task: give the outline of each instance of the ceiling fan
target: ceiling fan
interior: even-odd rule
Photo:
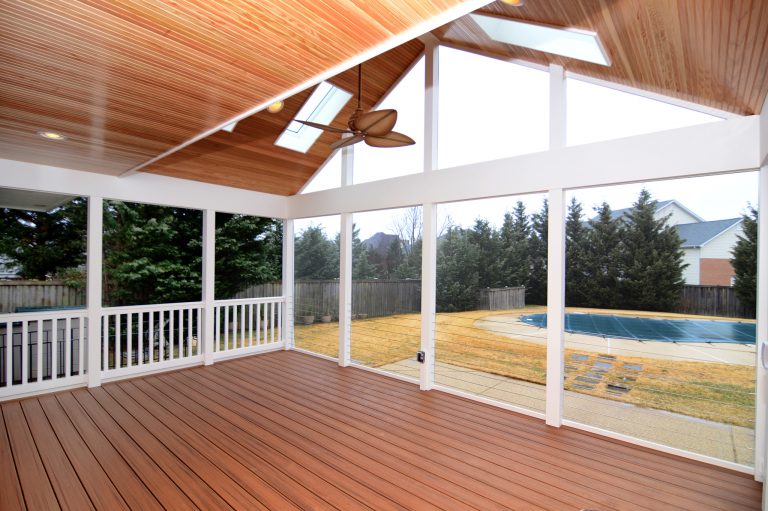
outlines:
[[[363,112],[361,104],[362,78],[362,63],[358,67],[358,101],[357,108],[348,121],[348,130],[308,121],[296,121],[302,124],[333,133],[350,134],[351,136],[342,138],[330,145],[331,149],[336,149],[354,144],[363,141],[368,145],[374,147],[401,147],[415,144],[414,140],[403,134],[392,131],[397,120],[397,111],[393,109]]]

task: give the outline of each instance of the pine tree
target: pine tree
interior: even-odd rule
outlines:
[[[353,225],[352,250],[352,276],[353,280],[358,280],[371,279],[376,277],[377,267],[373,265],[370,261],[368,248],[362,242],[359,237],[359,229]]]
[[[439,242],[437,253],[437,261],[436,308],[438,312],[450,312],[476,309],[479,286],[479,250],[476,244],[471,242],[467,231],[457,227],[451,227]]]
[[[526,286],[530,278],[531,265],[529,241],[531,234],[531,227],[522,201],[518,201],[512,213],[505,213],[502,227],[499,233],[501,253],[500,277],[499,286]]]
[[[573,196],[568,207],[565,227],[566,237],[566,264],[565,301],[567,306],[585,306],[588,301],[588,292],[586,288],[588,278],[585,266],[587,255],[590,250],[587,237],[587,229],[584,223],[582,206]]]
[[[545,199],[540,211],[532,215],[531,228],[531,232],[528,243],[531,268],[526,290],[526,304],[546,305],[547,301],[548,242],[548,220],[549,214],[548,201]]]
[[[482,288],[492,287],[497,287],[501,284],[500,271],[502,264],[500,256],[500,241],[496,232],[490,224],[488,220],[479,218],[475,220],[475,224],[472,229],[466,232],[469,242],[476,247],[478,256],[478,270],[479,286]]]
[[[623,231],[622,264],[623,273],[620,287],[623,309],[662,311],[672,310],[679,301],[684,283],[683,271],[686,266],[683,262],[683,251],[681,247],[681,240],[675,228],[667,224],[669,216],[655,219],[656,203],[647,190],[643,189],[630,211],[626,212],[624,218],[625,227]]]
[[[294,258],[295,276],[296,280],[322,280],[338,278],[339,274],[339,258],[338,245],[326,237],[322,227],[312,225],[303,230],[295,241]]]
[[[619,287],[621,270],[620,245],[621,239],[620,224],[613,216],[610,207],[606,201],[600,206],[595,209],[596,217],[589,220],[589,228],[587,234],[587,250],[584,264],[586,275],[585,287],[586,301],[585,306],[601,308],[617,308],[620,302]]]
[[[738,240],[732,251],[733,258],[731,262],[735,272],[735,278],[734,289],[743,306],[749,311],[756,311],[757,265],[758,210],[750,206],[747,214],[743,215],[742,229],[744,234],[738,236]]]

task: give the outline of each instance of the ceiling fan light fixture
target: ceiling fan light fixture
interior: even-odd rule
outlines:
[[[274,114],[279,112],[283,109],[284,105],[284,101],[275,101],[268,106],[267,109],[268,112]]]

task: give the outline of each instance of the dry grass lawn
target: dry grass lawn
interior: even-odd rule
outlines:
[[[584,376],[591,371],[589,363],[578,361],[571,356],[582,354],[594,361],[597,354],[566,349],[566,364],[574,368],[567,370],[566,389],[645,407],[660,409],[718,422],[754,428],[754,368],[735,365],[619,356],[604,374],[604,381],[619,381],[628,374],[637,379],[627,383],[632,389],[624,395],[606,394],[604,384],[590,390],[573,387],[578,376]],[[546,347],[539,344],[499,334],[474,326],[476,320],[494,315],[524,314],[544,311],[544,307],[528,307],[524,310],[506,311],[474,311],[438,314],[436,320],[437,360],[458,366],[540,384],[545,384],[546,368]],[[414,356],[419,347],[420,333],[420,314],[406,314],[352,321],[352,359],[367,366],[378,367]],[[297,325],[295,331],[296,347],[334,357],[338,357],[338,323],[306,325]],[[626,364],[642,366],[640,373],[628,372],[621,367]],[[544,337],[544,331],[538,331],[537,336]],[[657,317],[665,315],[644,313]],[[630,312],[635,316],[643,313]]]

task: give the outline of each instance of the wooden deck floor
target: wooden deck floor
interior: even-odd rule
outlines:
[[[357,369],[341,369],[331,362],[293,352],[278,352],[187,370],[2,404],[0,427],[0,510],[51,510],[60,509],[208,510],[357,509],[384,510],[576,510],[587,507],[602,510],[759,510],[760,486],[747,476],[606,439],[568,428],[554,429],[537,420],[439,392],[420,392],[415,386]]]

